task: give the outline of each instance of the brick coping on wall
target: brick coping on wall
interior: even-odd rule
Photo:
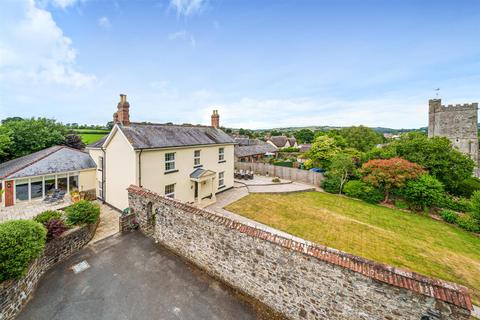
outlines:
[[[293,250],[318,259],[350,270],[356,272],[373,279],[379,281],[437,299],[468,310],[473,310],[472,302],[466,287],[453,283],[427,277],[417,273],[397,268],[343,252],[339,250],[316,244],[305,240],[303,241],[289,239],[246,224],[204,209],[200,209],[174,199],[168,198],[134,185],[132,185],[128,188],[128,192],[136,194],[146,198],[165,203],[193,214],[198,215],[222,225],[253,237],[274,243],[288,249]]]

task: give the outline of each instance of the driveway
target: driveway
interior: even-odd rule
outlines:
[[[87,247],[67,260],[54,267],[44,276],[32,299],[24,309],[17,319],[53,320],[58,319],[103,319],[126,320],[159,319],[163,320],[180,319],[257,319],[252,307],[232,295],[229,290],[202,272],[161,247],[138,232],[114,235]],[[84,260],[88,261],[90,268],[76,274],[71,270],[72,266]]]

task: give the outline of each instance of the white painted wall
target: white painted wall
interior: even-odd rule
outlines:
[[[190,178],[190,174],[195,170],[194,165],[194,150],[201,150],[200,163],[204,166],[201,168],[216,172],[213,189],[215,193],[228,188],[233,187],[234,179],[234,149],[233,145],[217,145],[211,146],[180,148],[164,150],[148,151],[143,151],[141,157],[141,172],[142,186],[160,194],[164,194],[166,185],[175,183],[175,198],[187,202],[194,202],[194,185]],[[175,167],[178,172],[170,173],[165,174],[165,153],[175,152]],[[200,195],[204,197],[210,194],[212,189],[211,182],[207,181],[205,185],[203,183],[200,188]],[[225,172],[225,188],[218,189],[218,173],[223,171]],[[219,163],[218,159],[219,147],[225,147],[225,162]]]

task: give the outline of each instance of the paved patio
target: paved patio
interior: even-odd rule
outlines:
[[[91,241],[90,244],[97,242],[103,239],[113,235],[119,232],[119,222],[120,212],[104,204],[99,201],[96,202],[100,205],[101,210],[100,217],[99,216],[100,221],[98,226],[94,237]]]
[[[114,235],[89,246],[46,273],[32,299],[21,313],[17,319],[53,320],[75,319],[132,320],[155,319],[169,320],[180,319],[209,319],[216,320],[243,319],[248,320],[257,318],[253,308],[231,294],[229,290],[199,270],[159,246],[138,232]],[[71,267],[85,259],[91,267],[75,275]]]
[[[18,203],[13,206],[7,207],[0,207],[0,222],[4,222],[9,220],[26,219],[30,219],[42,212],[48,210],[58,210],[68,206],[72,204],[71,200],[69,195],[66,195],[63,202],[56,204],[48,204],[40,200],[35,200],[30,202]]]

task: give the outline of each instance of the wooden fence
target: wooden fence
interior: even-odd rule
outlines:
[[[320,186],[321,182],[324,178],[324,176],[322,173],[312,172],[311,171],[273,165],[261,163],[235,162],[235,170],[248,170],[252,171],[256,174],[264,175],[267,176],[278,177],[282,179],[290,180],[316,186]]]

